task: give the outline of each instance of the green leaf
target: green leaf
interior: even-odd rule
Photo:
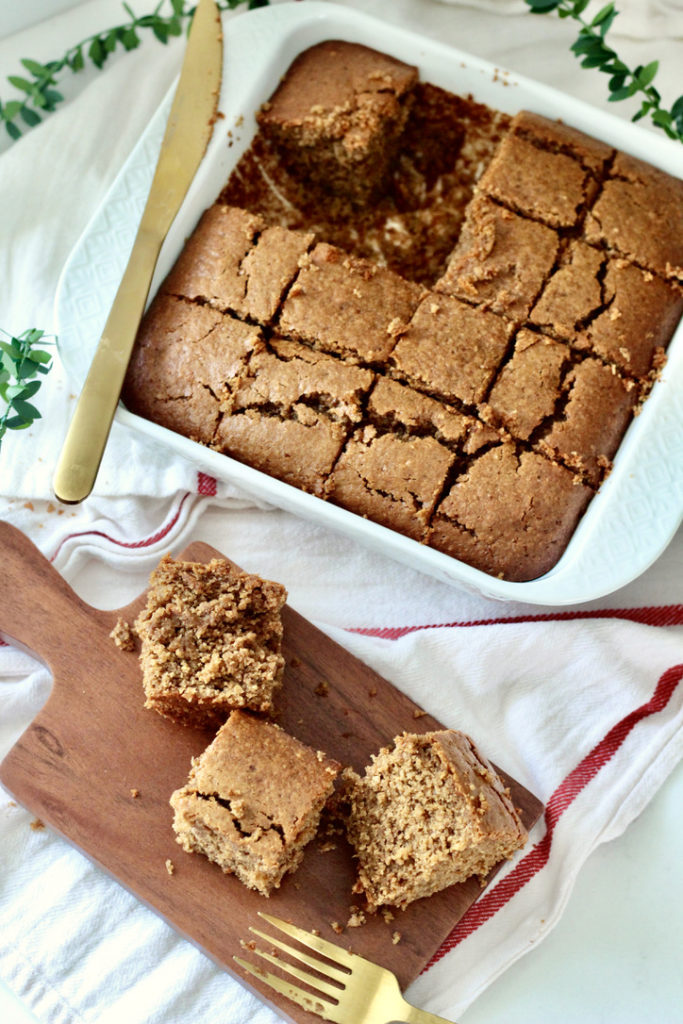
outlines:
[[[101,69],[106,59],[106,55],[99,37],[95,37],[91,42],[88,52],[88,56],[93,63],[100,69]]]
[[[132,26],[124,28],[120,37],[122,43],[126,51],[132,50],[138,47],[140,43],[140,39]]]
[[[13,338],[10,342],[0,341],[0,349],[13,361],[21,358],[23,353],[18,339]]]
[[[21,59],[21,64],[32,74],[36,77],[41,78],[50,77],[50,72],[48,68],[37,61],[27,58]]]
[[[600,56],[591,56],[584,58],[581,62],[581,67],[586,68],[601,68],[604,62],[603,58]]]
[[[39,350],[32,350],[30,354],[30,358],[34,363],[38,364],[42,367],[52,360],[52,353]]]
[[[12,75],[8,77],[8,81],[14,86],[22,91],[30,93],[34,88],[34,83],[20,76]]]
[[[548,13],[556,9],[560,5],[560,0],[526,0],[527,5],[531,8],[530,13],[541,14]]]
[[[20,138],[22,134],[21,129],[12,121],[5,121],[5,127],[8,133],[13,140],[16,140]]]
[[[63,94],[56,90],[52,89],[46,89],[43,94],[46,109],[50,111],[54,110],[56,105],[64,99]]]
[[[659,61],[655,60],[650,63],[638,71],[636,75],[637,80],[641,88],[646,88],[652,81],[655,77],[657,73],[659,65]]]
[[[652,119],[655,124],[661,127],[670,126],[672,122],[672,115],[668,111],[662,110],[653,111]]]
[[[168,42],[169,33],[166,25],[162,22],[158,22],[153,25],[153,33],[158,40],[164,44]]]
[[[618,13],[615,9],[599,26],[600,35],[604,38],[611,27],[614,20],[617,17]]]
[[[34,396],[40,388],[42,382],[38,381],[31,381],[24,385],[21,394],[22,400],[26,400]]]
[[[22,100],[13,100],[8,102],[4,105],[2,115],[5,120],[10,121],[19,114],[23,106]]]
[[[29,402],[19,398],[18,398],[11,401],[11,406],[14,412],[25,420],[32,420],[39,419],[41,414],[35,406]]]
[[[608,102],[617,102],[632,97],[638,90],[638,83],[634,81],[630,83],[630,84],[612,92],[608,98]]]
[[[601,9],[594,17],[590,23],[592,27],[596,27],[600,25],[615,12],[614,3],[610,2]]]
[[[114,52],[116,48],[118,40],[118,34],[115,28],[106,34],[103,41],[103,45],[105,52],[110,53]]]
[[[182,18],[184,14],[185,0],[171,0],[174,13],[178,18]]]
[[[581,54],[594,55],[605,53],[605,45],[599,37],[582,35],[574,42],[570,48],[577,56]]]
[[[29,127],[33,127],[40,123],[42,119],[38,113],[27,107],[23,107],[21,111],[21,116],[24,121]]]
[[[85,62],[81,45],[79,45],[73,54],[69,61],[69,65],[74,72],[78,72],[84,68]]]
[[[28,345],[32,346],[43,338],[45,333],[42,329],[31,328],[22,334],[19,340],[25,339]]]
[[[4,420],[4,428],[12,430],[25,429],[31,425],[30,421],[28,423],[20,416],[14,416]]]

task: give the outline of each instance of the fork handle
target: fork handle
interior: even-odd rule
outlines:
[[[430,1012],[415,1007],[408,1003],[404,999],[404,1008],[399,1019],[407,1024],[453,1024],[455,1023]]]

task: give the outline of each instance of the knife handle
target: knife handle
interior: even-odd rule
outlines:
[[[65,439],[53,481],[54,493],[61,502],[69,504],[81,502],[90,494],[98,471],[125,376],[162,242],[158,232],[149,231],[144,215],[130,257],[98,345]]]

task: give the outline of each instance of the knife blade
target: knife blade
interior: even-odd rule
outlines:
[[[182,66],[150,190],[129,259],[78,401],[60,454],[53,481],[53,492],[61,502],[72,504],[81,502],[90,494],[98,472],[161,247],[204,155],[213,130],[222,74],[222,38],[220,14],[214,0],[199,0],[193,19]]]

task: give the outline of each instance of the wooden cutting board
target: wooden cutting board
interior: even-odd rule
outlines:
[[[302,866],[268,899],[252,892],[203,857],[184,853],[174,840],[169,796],[186,781],[191,759],[207,746],[213,734],[173,724],[144,707],[137,653],[120,651],[108,636],[119,616],[132,623],[146,596],[117,611],[101,611],[84,604],[27,538],[8,524],[0,523],[0,548],[4,577],[0,597],[0,630],[45,660],[55,679],[49,700],[0,766],[0,780],[19,802],[75,845],[286,1018],[304,1024],[318,1019],[268,989],[241,977],[232,955],[245,955],[240,941],[250,941],[249,925],[264,927],[256,913],[260,909],[290,920],[393,970],[403,990],[420,972],[482,889],[476,879],[415,903],[388,924],[379,913],[362,926],[335,935],[331,922],[346,924],[352,904],[353,862],[345,841],[314,840],[307,849]],[[287,606],[283,613],[286,667],[284,683],[278,702],[278,723],[302,741],[361,771],[372,753],[402,731],[422,732],[441,727],[394,687]],[[542,804],[521,785],[506,777],[527,828],[542,812]],[[205,562],[221,554],[203,543],[193,543],[177,557]],[[391,940],[395,930],[402,934],[397,945]]]

